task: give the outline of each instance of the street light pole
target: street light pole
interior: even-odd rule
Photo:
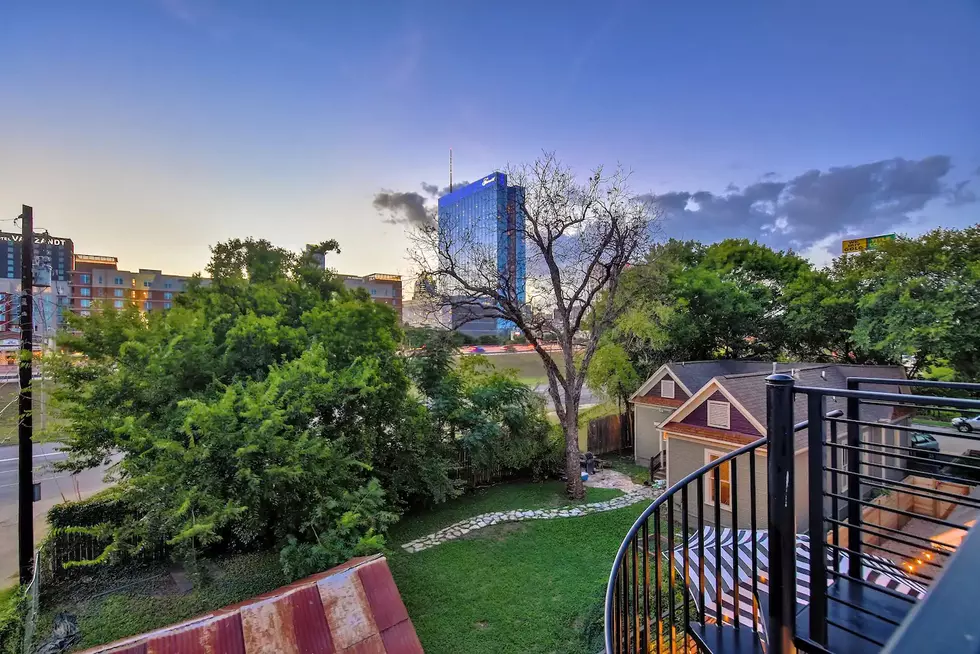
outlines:
[[[32,407],[33,320],[33,246],[34,236],[32,207],[24,205],[20,218],[22,230],[20,316],[21,342],[19,366],[18,436],[19,440],[19,564],[21,585],[27,584],[32,577],[34,545],[33,512],[33,492]]]

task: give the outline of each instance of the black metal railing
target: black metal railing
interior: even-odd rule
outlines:
[[[726,583],[722,575],[731,575],[735,589],[749,584],[752,598],[757,594],[759,579],[758,547],[754,539],[749,547],[748,574],[736,569],[726,572],[722,565],[722,531],[740,525],[740,511],[753,533],[766,509],[758,507],[760,494],[757,485],[757,451],[767,441],[760,439],[724,455],[675,483],[640,515],[627,534],[616,556],[607,588],[605,610],[607,652],[666,652],[685,651],[698,647],[698,639],[713,638],[712,624],[733,623],[736,629],[743,628],[737,617],[746,607],[757,618],[759,614],[758,604],[739,592],[728,602],[724,599]],[[755,635],[762,626],[758,619],[744,629]],[[702,535],[714,533],[714,539],[710,541]],[[706,555],[715,565],[706,566]]]
[[[793,504],[806,510],[810,566],[808,570],[809,602],[805,608],[786,604],[777,618],[797,649],[807,652],[880,651],[900,626],[908,621],[911,609],[924,598],[975,521],[980,505],[973,492],[980,483],[980,450],[980,436],[913,424],[914,416],[924,408],[980,412],[980,400],[913,393],[923,389],[980,393],[980,385],[892,379],[850,378],[846,389],[796,386],[791,379],[769,379],[806,402],[807,415],[825,415],[828,401],[846,403],[845,415],[810,422],[807,429],[806,502]],[[796,586],[799,570],[787,570],[787,585]],[[799,402],[769,408],[785,412]],[[772,652],[790,651],[773,643]]]
[[[607,652],[672,652],[878,652],[900,627],[908,635],[910,610],[926,595],[980,511],[980,501],[973,492],[980,483],[980,435],[911,424],[916,411],[923,409],[980,413],[979,400],[915,394],[910,389],[980,394],[980,385],[863,378],[848,379],[847,389],[805,385],[785,374],[767,378],[767,437],[725,454],[679,480],[640,515],[626,536],[614,559],[605,601],[605,641]],[[806,415],[821,419],[793,422],[805,406]]]

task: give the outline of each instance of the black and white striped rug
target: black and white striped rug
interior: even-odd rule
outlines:
[[[678,546],[673,552],[675,575],[687,575],[691,594],[700,607],[703,603],[706,615],[717,620],[717,580],[720,580],[723,621],[731,623],[735,615],[734,589],[736,581],[735,568],[737,559],[738,570],[739,604],[738,611],[740,623],[751,628],[753,623],[752,571],[753,567],[752,546],[753,534],[755,539],[759,590],[768,593],[769,566],[769,536],[767,531],[720,529],[704,527],[703,567],[704,591],[702,595],[700,580],[701,575],[699,534],[695,533],[688,540],[688,569],[684,571],[684,546]],[[862,578],[868,582],[916,599],[925,596],[926,588],[906,574],[899,565],[883,557],[862,553]],[[808,604],[810,591],[810,545],[808,535],[797,535],[796,546],[797,601],[801,606]],[[848,572],[848,557],[844,552],[839,555],[839,567],[835,566],[828,547],[827,565],[843,573]],[[720,538],[721,567],[716,567],[716,538]],[[833,582],[833,575],[828,575],[829,582]]]

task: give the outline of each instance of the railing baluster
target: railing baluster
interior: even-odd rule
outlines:
[[[829,447],[831,460],[829,467],[833,470],[830,475],[831,479],[831,517],[838,521],[839,517],[839,508],[837,495],[839,482],[837,469],[839,457],[837,420],[830,420],[830,442],[834,444]],[[839,527],[837,522],[832,522],[832,537],[835,546],[840,547],[840,540]],[[833,567],[836,572],[840,571],[840,552],[835,548],[833,554]]]
[[[809,393],[807,398],[808,436],[808,473],[810,549],[810,639],[821,645],[827,645],[827,580],[825,546],[824,541],[825,535],[823,510],[824,498],[824,484],[823,461],[825,453],[823,446],[823,419],[825,402],[823,394]]]
[[[849,447],[847,451],[848,485],[847,490],[848,504],[847,509],[849,526],[848,530],[847,547],[858,554],[855,556],[848,556],[848,576],[854,579],[862,579],[862,563],[860,555],[862,551],[861,527],[862,521],[862,508],[859,503],[861,492],[860,488],[861,484],[860,478],[853,474],[861,472],[859,452],[861,427],[850,421],[847,426],[847,439]],[[846,416],[848,420],[859,420],[860,399],[848,397],[846,401]],[[846,383],[848,390],[858,390],[859,384],[856,380],[848,379]]]
[[[676,635],[675,623],[676,607],[674,587],[675,585],[675,575],[673,551],[674,543],[674,534],[673,497],[667,504],[667,544],[666,551],[668,559],[668,596],[670,639],[670,650],[671,654],[675,651]]]
[[[705,626],[705,596],[704,553],[704,501],[705,503],[703,477],[699,475],[697,479],[698,521],[698,556],[699,616],[701,625]]]
[[[757,497],[756,474],[756,454],[754,450],[748,453],[749,461],[750,495],[751,495],[750,510],[751,546],[752,597],[753,629],[758,632],[759,619],[757,601],[759,596],[758,581],[757,523]]]
[[[730,461],[730,496],[732,516],[733,542],[733,553],[734,557],[733,574],[733,590],[734,624],[735,629],[740,629],[740,623],[739,617],[740,599],[739,568],[740,552],[738,534],[738,492],[737,473],[738,463],[737,458]]]
[[[640,652],[640,625],[639,602],[638,552],[637,549],[637,536],[634,536],[632,547],[632,595],[633,637],[632,641],[635,645],[635,651]]]
[[[683,633],[682,637],[686,639],[690,624],[689,615],[689,576],[690,572],[689,557],[689,544],[688,540],[689,526],[688,522],[689,518],[688,489],[688,485],[684,485],[681,492],[682,496],[682,530],[681,528],[683,542],[682,549],[683,570],[682,574],[683,600],[683,613],[682,617]]]
[[[655,555],[654,559],[656,586],[655,599],[656,620],[655,621],[656,627],[654,636],[656,644],[656,650],[657,654],[661,654],[661,644],[663,632],[663,627],[661,623],[662,617],[662,601],[661,594],[663,581],[661,574],[661,510],[658,506],[653,515],[655,520],[654,526],[655,532]]]
[[[641,527],[643,568],[644,572],[643,579],[643,611],[644,627],[642,632],[641,651],[645,653],[649,651],[651,626],[649,598],[650,590],[649,546],[649,531],[648,520],[644,520]]]
[[[716,621],[719,626],[723,624],[724,619],[722,599],[721,554],[721,532],[722,528],[721,517],[720,484],[720,466],[716,466],[712,471],[713,477],[713,493],[714,509],[715,531],[715,560],[714,564],[715,572],[716,616]]]

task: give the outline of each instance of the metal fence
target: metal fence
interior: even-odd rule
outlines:
[[[847,388],[801,387],[788,375],[773,375],[767,379],[767,437],[726,453],[677,482],[643,512],[627,534],[613,561],[605,601],[605,645],[609,654],[690,650],[706,652],[878,652],[894,636],[932,628],[917,622],[914,607],[929,593],[980,512],[980,435],[912,425],[913,416],[920,409],[980,412],[980,400],[915,394],[914,388],[980,394],[980,385],[863,378],[848,379]],[[965,634],[975,620],[961,620],[945,626]],[[799,407],[806,407],[807,421],[793,422]]]

